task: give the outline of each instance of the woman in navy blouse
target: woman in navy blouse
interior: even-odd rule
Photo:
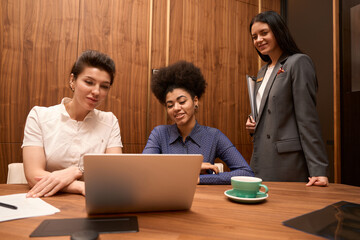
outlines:
[[[175,124],[171,125],[161,125],[154,128],[142,153],[153,154],[202,154],[204,158],[204,162],[201,167],[202,171],[199,180],[199,184],[231,184],[231,176],[254,176],[253,172],[243,157],[227,137],[218,129],[200,125],[197,123],[195,114],[198,110],[199,100],[206,88],[206,82],[199,68],[195,67],[192,63],[181,61],[167,67],[162,68],[153,75],[151,85],[152,91],[159,101],[166,106],[168,115]],[[227,172],[219,173],[219,169],[214,164],[215,158],[220,158],[230,168],[231,172]]]

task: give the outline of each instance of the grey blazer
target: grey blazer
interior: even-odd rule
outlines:
[[[307,181],[309,176],[327,176],[327,171],[328,161],[323,141],[322,141],[318,116],[316,109],[316,102],[317,80],[313,64],[310,58],[304,54],[296,54],[289,56],[281,56],[272,73],[265,88],[261,102],[259,112],[254,116],[257,123],[253,137],[254,147],[250,165],[256,176],[261,178],[265,181]],[[255,89],[255,97],[267,69],[267,65],[260,69],[258,73]]]

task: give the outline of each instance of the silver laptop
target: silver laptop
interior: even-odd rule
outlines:
[[[203,159],[202,155],[149,154],[86,154],[84,157],[84,176],[86,196],[86,208],[88,214],[158,211],[175,210],[183,210],[190,209],[191,207]]]

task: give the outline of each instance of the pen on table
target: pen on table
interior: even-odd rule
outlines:
[[[0,206],[5,207],[7,208],[16,210],[18,208],[16,206],[8,204],[1,202],[0,201]]]

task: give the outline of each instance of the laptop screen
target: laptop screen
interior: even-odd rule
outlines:
[[[203,159],[203,155],[157,154],[88,154],[84,156],[84,173],[86,197],[86,209],[89,214],[127,212],[163,211],[170,210],[185,210],[191,207]]]

